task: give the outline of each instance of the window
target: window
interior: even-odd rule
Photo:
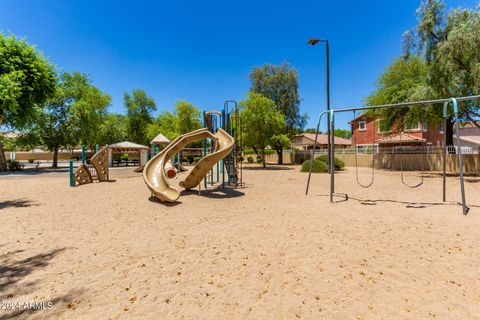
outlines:
[[[421,129],[420,126],[420,122],[416,122],[414,120],[413,122],[409,122],[405,123],[405,130],[408,131],[419,131]]]
[[[392,132],[391,131],[391,126],[384,120],[381,119],[377,121],[377,132],[383,134]]]
[[[359,131],[365,131],[367,130],[366,125],[366,121],[359,121]]]
[[[426,122],[422,124],[422,127],[423,131],[427,131],[428,127],[428,126]]]
[[[442,121],[442,123],[439,127],[440,134],[441,133],[445,132],[444,131],[444,124]]]

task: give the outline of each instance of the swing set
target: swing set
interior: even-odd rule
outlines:
[[[464,215],[468,214],[469,208],[466,203],[463,170],[463,159],[461,149],[458,102],[475,100],[480,99],[480,95],[475,96],[470,96],[454,98],[431,100],[390,104],[352,108],[336,109],[332,109],[324,111],[319,115],[318,122],[316,129],[316,136],[314,142],[314,146],[310,160],[310,168],[307,182],[306,193],[308,195],[311,177],[313,161],[316,149],[316,143],[318,136],[322,119],[326,115],[332,132],[334,132],[335,114],[338,113],[362,111],[374,109],[397,108],[401,107],[422,106],[422,107],[430,105],[443,104],[443,114],[444,128],[446,128],[449,117],[449,107],[453,106],[453,111],[455,123],[455,129],[457,148],[457,155],[459,171],[462,210]],[[335,172],[334,168],[335,138],[334,134],[329,134],[329,142],[328,146],[329,162],[330,190],[329,192],[330,202],[333,203],[335,194]],[[368,188],[374,185],[375,177],[375,147],[373,147],[372,154],[372,167],[371,178],[368,183],[364,183],[360,182],[358,171],[358,150],[355,143],[355,175],[357,184],[363,188]],[[445,133],[442,154],[443,199],[446,203],[446,172],[447,136]],[[425,157],[422,160],[422,170],[420,182],[416,184],[408,184],[405,180],[403,171],[403,158],[400,162],[401,182],[408,187],[413,188],[420,187],[424,182]],[[346,197],[347,200],[349,195],[341,195]]]

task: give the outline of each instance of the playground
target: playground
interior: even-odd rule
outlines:
[[[448,200],[442,204],[442,173],[428,173],[421,191],[402,186],[398,172],[378,170],[374,186],[367,190],[355,185],[355,169],[350,167],[336,174],[336,192],[350,193],[349,201],[329,203],[329,174],[313,174],[309,196],[305,196],[306,173],[299,172],[299,166],[271,166],[265,169],[253,164],[243,169],[245,184],[238,188],[217,189],[182,191],[178,202],[164,205],[146,188],[142,175],[131,168],[116,168],[109,170],[114,183],[97,183],[70,188],[66,173],[54,173],[46,175],[1,177],[7,186],[0,213],[4,219],[0,229],[3,241],[1,263],[8,271],[2,279],[2,298],[26,301],[54,301],[55,308],[34,313],[36,319],[107,318],[186,318],[207,319],[223,317],[233,319],[260,318],[473,318],[480,313],[480,298],[475,270],[480,263],[479,241],[480,203],[474,196],[480,193],[480,177],[465,176],[467,200],[471,209],[467,219],[461,213],[458,177],[447,176]],[[367,179],[370,173],[369,168],[359,168],[361,177]],[[186,173],[181,173],[172,183],[175,187]],[[415,179],[419,173],[408,172],[406,178]]]

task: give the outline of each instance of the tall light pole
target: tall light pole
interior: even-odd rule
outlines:
[[[318,43],[325,43],[326,51],[326,94],[327,110],[330,110],[330,79],[329,52],[329,44],[328,39],[327,39],[310,38],[307,43],[313,46],[317,44]],[[330,122],[330,113],[327,113],[328,125],[327,123],[328,146],[328,150],[330,150],[330,137],[331,133]]]

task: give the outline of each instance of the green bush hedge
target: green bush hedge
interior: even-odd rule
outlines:
[[[312,165],[312,172],[315,173],[326,173],[329,171],[329,167],[328,162],[329,162],[328,155],[323,155],[315,158]],[[334,163],[335,171],[340,171],[344,169],[345,165],[340,159],[336,158],[334,158]],[[301,168],[301,172],[309,172],[310,168],[310,160],[305,160],[303,163]]]
[[[339,159],[335,157],[334,159],[334,163],[335,171],[341,171],[343,170],[345,166],[344,162]],[[322,155],[315,158],[315,160],[318,160],[324,162],[328,165],[329,165],[329,159],[328,155]]]
[[[252,156],[248,156],[247,158],[247,162],[250,164],[254,163],[254,158]]]
[[[254,149],[244,149],[242,153],[246,155],[254,154],[256,153],[252,150]],[[275,150],[267,149],[265,150],[265,154],[276,154],[276,151]]]
[[[328,165],[324,162],[316,159],[313,161],[312,168],[312,172],[315,173],[327,173],[328,171]],[[310,160],[305,160],[307,161],[304,161],[301,168],[301,172],[309,172],[310,168]]]

